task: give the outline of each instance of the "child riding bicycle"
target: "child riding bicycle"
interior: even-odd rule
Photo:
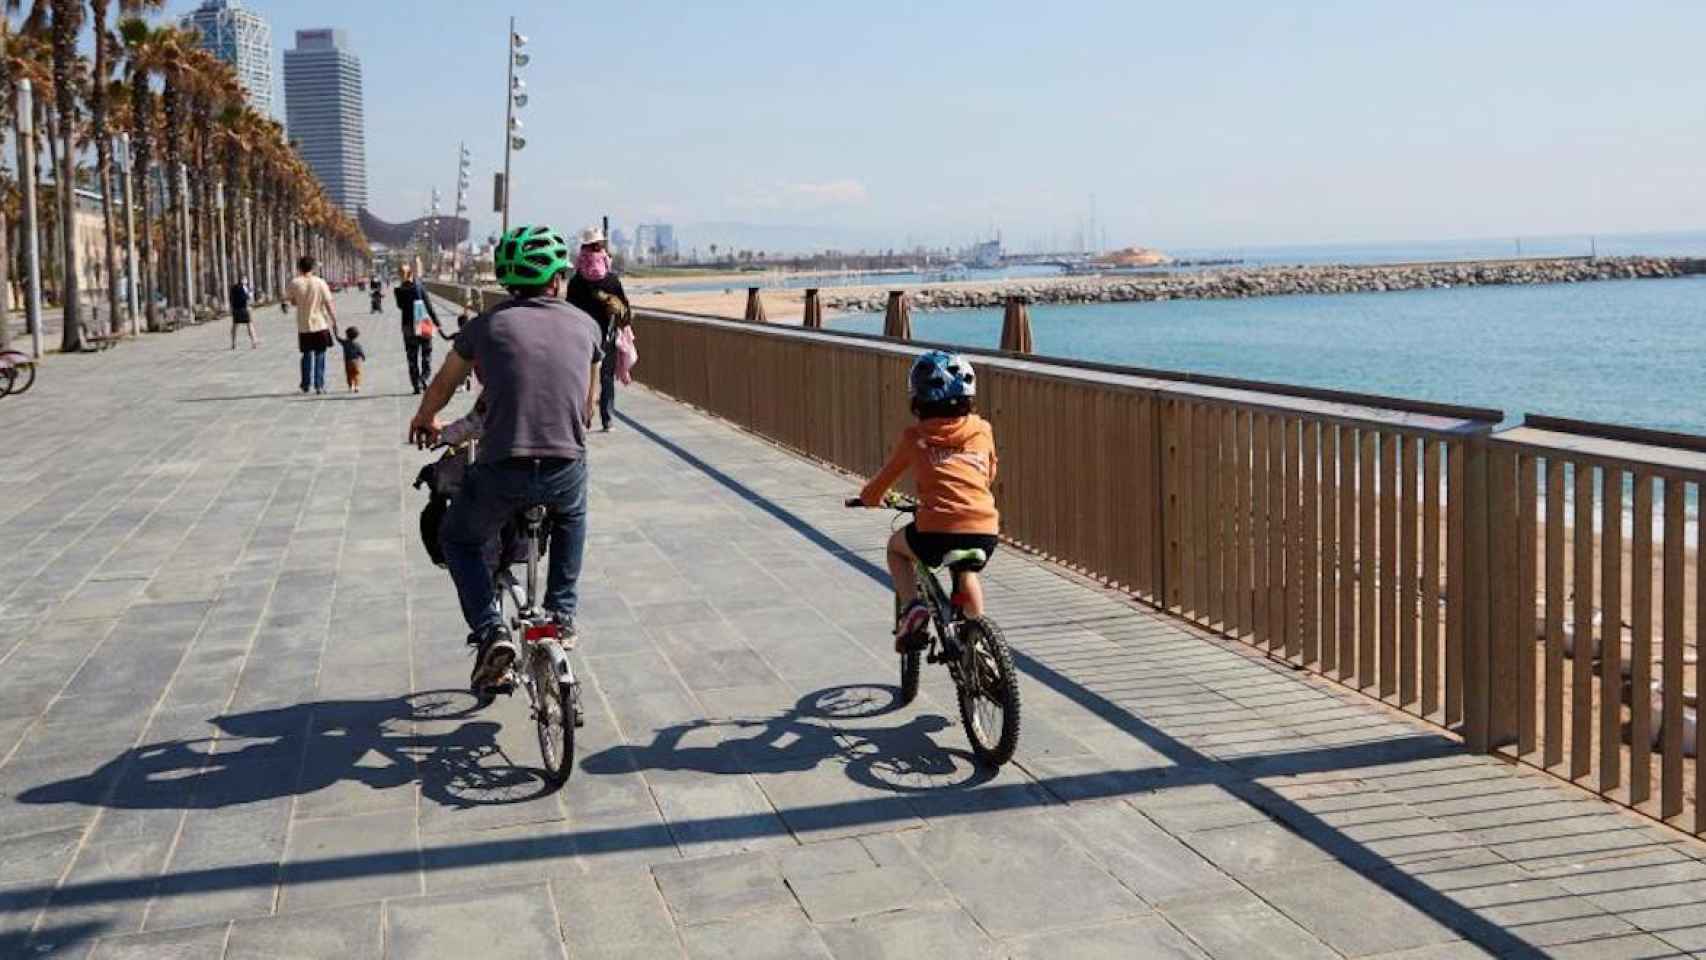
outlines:
[[[867,507],[881,506],[888,490],[910,468],[919,503],[915,520],[890,538],[887,549],[887,564],[899,603],[894,641],[897,654],[917,648],[931,614],[918,595],[914,575],[914,559],[936,569],[947,555],[956,551],[977,550],[990,558],[998,544],[999,518],[991,488],[997,473],[997,458],[991,425],[975,413],[976,379],[971,364],[959,355],[933,349],[916,359],[909,376],[911,407],[919,422],[905,430],[884,467],[862,490],[858,499]],[[983,616],[983,595],[978,573],[980,567],[961,569],[954,600],[969,618]]]

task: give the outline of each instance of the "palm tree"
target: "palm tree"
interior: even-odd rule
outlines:
[[[108,31],[108,17],[111,0],[90,0],[95,45],[93,70],[89,94],[90,116],[97,157],[97,172],[101,196],[104,231],[104,252],[111,333],[117,334],[122,328],[120,317],[119,271],[112,194],[112,139],[108,123],[109,86],[112,81],[113,68],[112,57],[114,42]]]
[[[130,161],[139,229],[137,239],[140,259],[139,296],[144,307],[147,328],[152,332],[161,328],[155,308],[156,272],[150,225],[150,186],[156,112],[156,99],[149,80],[157,68],[158,54],[153,42],[154,34],[145,21],[132,17],[121,22],[120,33],[124,45],[129,76],[132,147]]]
[[[10,253],[8,244],[10,219],[7,214],[11,193],[9,185],[0,184],[0,226],[0,350],[9,348],[11,343]],[[0,7],[0,118],[4,118],[7,112],[12,106],[9,92],[13,90],[13,73],[11,69],[9,46],[11,35],[10,17],[19,7],[19,0],[6,0]]]
[[[74,82],[77,37],[81,24],[82,0],[52,0],[52,54],[57,132],[61,150],[59,171],[61,208],[60,237],[63,246],[62,351],[69,352],[81,350],[83,345],[79,290],[80,285],[79,260],[75,229],[76,197],[75,189],[77,92]]]

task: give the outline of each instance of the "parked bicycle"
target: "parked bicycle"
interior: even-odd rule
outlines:
[[[0,351],[0,397],[25,393],[35,383],[37,363],[25,353],[13,350]]]
[[[514,636],[520,640],[521,651],[500,683],[488,691],[484,702],[488,703],[498,694],[512,694],[518,687],[524,694],[537,729],[546,778],[555,786],[561,786],[573,771],[576,728],[585,725],[580,686],[562,642],[559,624],[540,604],[540,558],[545,546],[545,507],[534,506],[521,511],[517,518],[526,547],[525,586],[517,580],[512,567],[504,564],[495,576],[499,597]]]
[[[1020,731],[1020,696],[1012,653],[998,625],[988,617],[967,617],[953,598],[958,595],[959,576],[966,570],[981,569],[989,559],[983,550],[953,550],[944,555],[942,567],[950,571],[955,588],[952,594],[943,591],[938,570],[915,561],[918,593],[932,613],[921,643],[913,643],[901,657],[900,702],[907,705],[917,697],[922,662],[944,664],[955,684],[961,719],[977,761],[995,768],[1013,758]],[[917,506],[889,499],[882,506],[905,516],[916,514]],[[865,507],[858,498],[846,500],[847,508]]]

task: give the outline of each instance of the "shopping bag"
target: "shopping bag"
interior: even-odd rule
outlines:
[[[617,379],[624,385],[632,384],[632,371],[639,358],[634,336],[631,325],[620,328],[616,338]]]

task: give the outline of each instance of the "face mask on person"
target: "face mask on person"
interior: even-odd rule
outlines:
[[[587,279],[593,281],[601,280],[609,273],[610,259],[607,253],[595,250],[583,250],[578,253],[576,260],[576,266],[577,272]]]

